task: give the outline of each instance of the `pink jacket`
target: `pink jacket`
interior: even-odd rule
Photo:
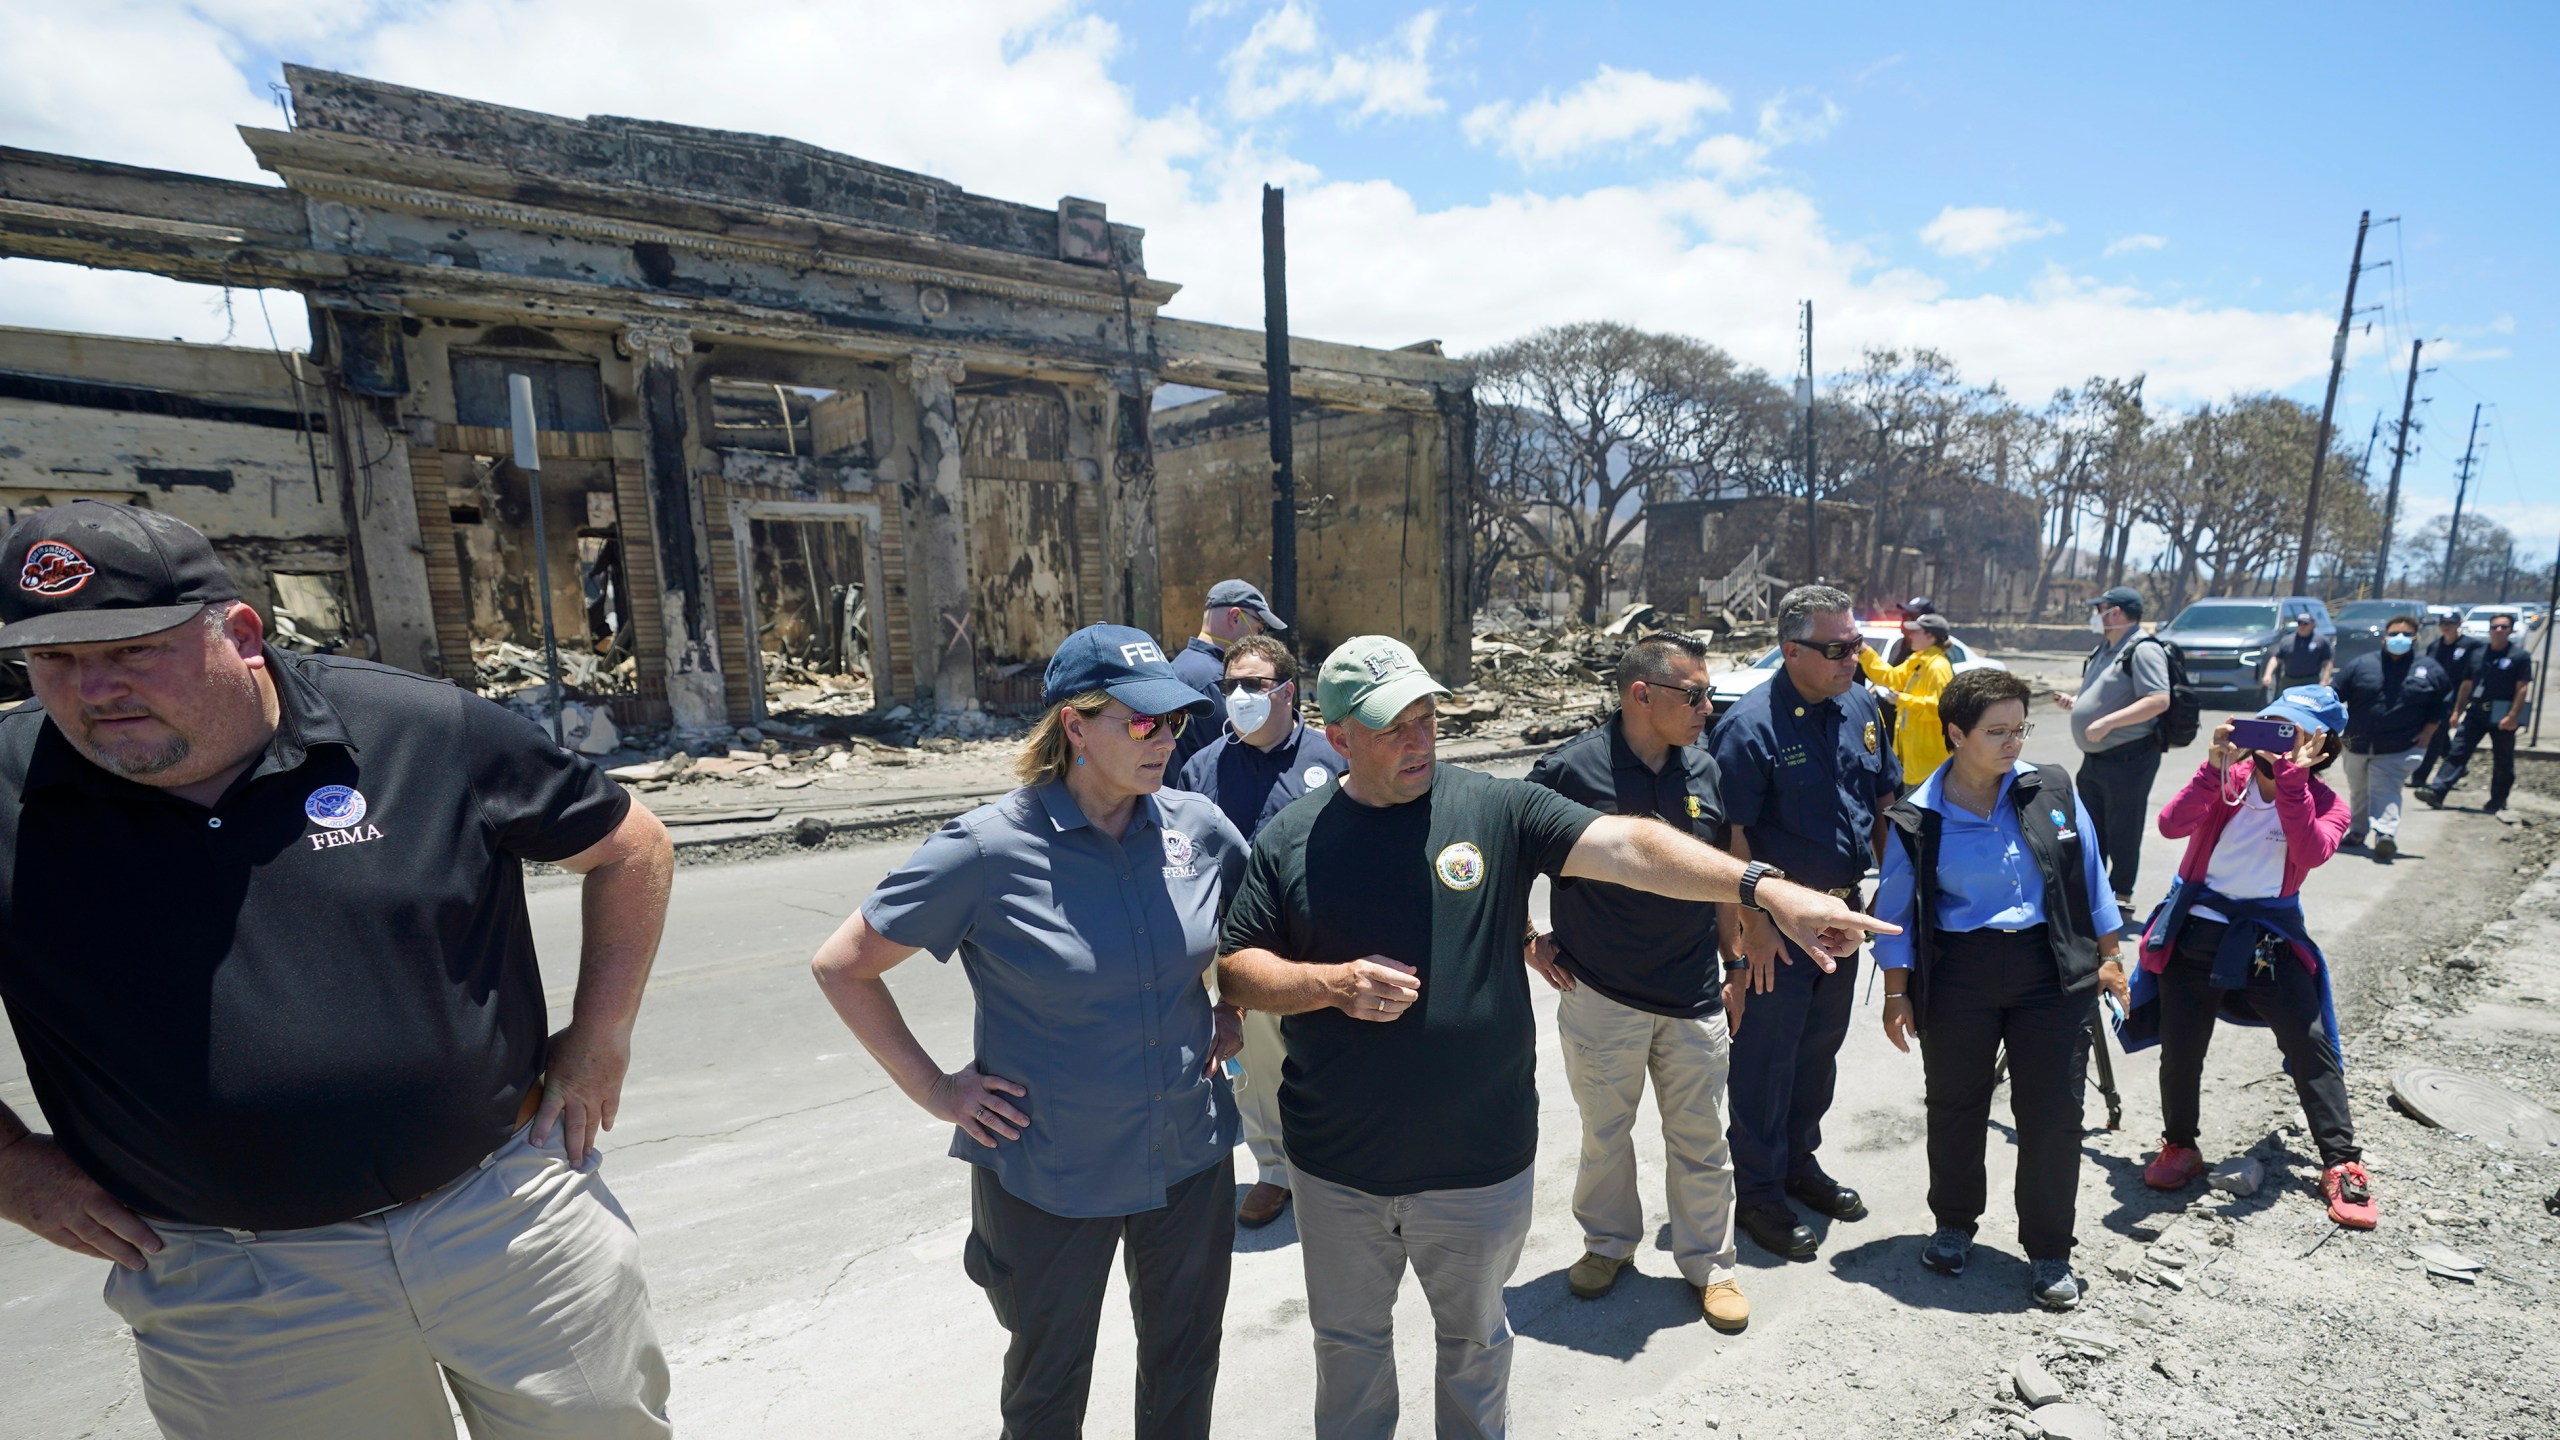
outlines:
[[[2332,858],[2352,821],[2349,804],[2305,769],[2281,757],[2274,762],[2275,805],[2287,845],[2281,894],[2296,895],[2307,872]],[[2236,807],[2224,802],[2226,778],[2209,759],[2159,814],[2157,827],[2166,839],[2188,838],[2189,845],[2177,871],[2182,880],[2201,885],[2217,843]],[[2253,760],[2244,760],[2233,767],[2232,776],[2242,783],[2254,783]]]

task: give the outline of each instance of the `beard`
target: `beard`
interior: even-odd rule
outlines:
[[[127,778],[138,778],[161,774],[183,763],[192,753],[192,745],[184,734],[173,734],[154,744],[128,743],[109,749],[98,746],[93,731],[90,742],[79,747],[100,767]]]

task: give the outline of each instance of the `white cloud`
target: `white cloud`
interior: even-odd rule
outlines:
[[[1763,104],[1759,116],[1759,137],[1772,146],[1817,142],[1826,137],[1842,118],[1842,109],[1828,97],[1819,99],[1803,92],[1782,90]]]
[[[1690,168],[1729,183],[1737,183],[1757,177],[1763,173],[1770,146],[1736,134],[1720,134],[1704,138],[1690,153],[1686,162]]]
[[[1313,10],[1292,0],[1258,19],[1242,43],[1222,62],[1228,78],[1226,105],[1240,119],[1260,119],[1294,105],[1348,105],[1356,117],[1415,117],[1441,112],[1446,102],[1431,92],[1434,81],[1430,53],[1440,19],[1437,10],[1425,10],[1406,19],[1388,40],[1359,51],[1329,50]]]
[[[2156,234],[2136,233],[2123,236],[2109,243],[2103,252],[2105,256],[2112,257],[2122,254],[2145,251],[2155,251],[2165,248],[2168,243],[2167,238]]]
[[[1525,103],[1499,102],[1484,105],[1467,114],[1462,125],[1470,141],[1493,146],[1525,165],[1551,164],[1597,150],[1621,146],[1674,144],[1694,133],[1703,114],[1729,111],[1732,102],[1721,90],[1698,79],[1667,80],[1640,70],[1623,70],[1603,64],[1590,79],[1559,97],[1547,92]]]
[[[2027,213],[1998,207],[1946,207],[1917,233],[1934,251],[1946,257],[1984,260],[2018,243],[2059,233],[2062,225]]]
[[[2314,380],[2325,368],[2334,316],[2185,304],[2059,272],[2002,295],[1959,295],[1927,269],[1895,266],[1836,230],[1810,195],[1753,171],[1774,134],[1801,139],[1838,117],[1836,107],[1790,100],[1756,137],[1703,137],[1689,170],[1649,183],[1521,191],[1426,207],[1409,186],[1372,174],[1324,175],[1224,108],[1215,85],[1200,101],[1142,108],[1121,75],[1123,35],[1082,0],[947,0],[935,5],[767,0],[753,26],[702,26],[689,0],[368,0],[325,44],[276,41],[309,21],[295,14],[228,32],[179,0],[110,0],[90,7],[0,7],[0,143],[250,178],[261,177],[230,127],[278,123],[248,57],[280,50],[390,80],[563,115],[610,113],[787,136],[1038,205],[1070,193],[1106,200],[1114,218],[1146,227],[1150,272],[1185,285],[1172,313],[1245,326],[1259,325],[1258,194],[1265,179],[1290,185],[1293,317],[1304,334],[1388,346],[1436,336],[1463,352],[1548,324],[1599,317],[1696,334],[1764,367],[1791,368],[1796,299],[1818,302],[1825,369],[1848,363],[1862,346],[1930,344],[2026,398],[2098,373],[2145,371],[2163,403]],[[224,335],[219,292],[28,262],[0,262],[0,322],[212,340]],[[1266,50],[1315,76],[1287,104],[1332,103],[1355,113],[1385,91],[1332,87],[1335,55],[1318,36],[1313,50]],[[239,308],[232,343],[263,344],[264,322]],[[285,343],[296,343],[299,306],[271,305]],[[861,60],[862,103],[844,103],[849,56]]]

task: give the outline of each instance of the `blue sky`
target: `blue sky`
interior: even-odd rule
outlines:
[[[1790,364],[1795,300],[1817,301],[1827,365],[1846,365],[1860,343],[1933,344],[2025,399],[2093,373],[2149,372],[2154,396],[2189,400],[2270,387],[2317,402],[2358,210],[2402,218],[2368,242],[2364,319],[2338,409],[2341,432],[2360,440],[2377,412],[2396,408],[2409,338],[2429,339],[2422,448],[2407,477],[2411,523],[2446,509],[2471,403],[2490,401],[2478,500],[2546,556],[2560,534],[2553,252],[2554,11],[2524,5],[1974,6],[1953,17],[1906,5],[1356,5],[1257,0],[944,0],[932,6],[772,0],[743,16],[670,0],[357,0],[321,12],[286,0],[95,0],[81,7],[0,6],[0,142],[261,179],[228,126],[277,123],[265,86],[284,57],[558,113],[612,112],[787,134],[1037,204],[1083,193],[1149,230],[1151,269],[1186,286],[1174,312],[1247,325],[1259,319],[1254,197],[1265,178],[1291,188],[1294,316],[1303,332],[1390,345],[1430,336],[1467,349],[1546,323],[1599,316],[1694,333],[1772,368]],[[220,339],[226,322],[200,293],[0,261],[0,322]]]

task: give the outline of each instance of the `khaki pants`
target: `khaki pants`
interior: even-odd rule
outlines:
[[[1393,1346],[1393,1309],[1408,1260],[1434,1315],[1436,1335],[1435,1434],[1442,1440],[1493,1440],[1507,1434],[1507,1400],[1513,1338],[1503,1292],[1520,1259],[1533,1209],[1533,1167],[1506,1181],[1478,1188],[1382,1197],[1299,1172],[1293,1191],[1318,1368],[1314,1431],[1318,1440],[1394,1440],[1400,1409]]]
[[[1234,1088],[1242,1129],[1242,1138],[1257,1165],[1259,1180],[1287,1190],[1291,1183],[1284,1151],[1278,1096],[1285,1054],[1279,1016],[1265,1011],[1246,1011],[1243,1020],[1243,1075]]]
[[[1582,1144],[1573,1207],[1590,1253],[1621,1259],[1634,1255],[1645,1233],[1633,1131],[1646,1079],[1652,1078],[1666,1151],[1666,1186],[1674,1263],[1689,1283],[1701,1287],[1736,1278],[1735,1185],[1723,1112],[1730,1057],[1727,1023],[1721,1009],[1702,1019],[1684,1020],[1632,1009],[1579,984],[1559,996],[1558,1025],[1569,1083],[1583,1118]]]
[[[2344,842],[2359,843],[2371,835],[2395,839],[2401,817],[2404,782],[2423,757],[2422,749],[2414,748],[2397,752],[2367,754],[2350,751],[2340,757],[2339,766],[2344,770],[2350,793],[2351,821]]]
[[[157,1221],[165,1246],[141,1273],[112,1268],[104,1299],[133,1329],[145,1398],[164,1435],[245,1440],[453,1440],[449,1387],[474,1440],[530,1440],[534,1437],[668,1437],[669,1371],[653,1330],[634,1228],[599,1176],[600,1153],[572,1170],[558,1143],[536,1147],[522,1129],[476,1169],[423,1198],[370,1217],[314,1228],[258,1233]]]

